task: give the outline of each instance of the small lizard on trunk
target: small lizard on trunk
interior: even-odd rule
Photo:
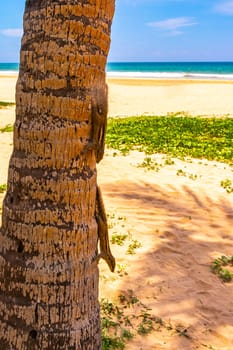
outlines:
[[[104,205],[101,191],[99,186],[97,186],[96,197],[96,210],[95,214],[98,227],[98,237],[100,245],[100,252],[97,257],[98,261],[99,261],[100,257],[104,259],[108,265],[112,273],[113,271],[114,273],[115,265],[115,259],[112,254],[110,249],[108,231],[107,218]]]

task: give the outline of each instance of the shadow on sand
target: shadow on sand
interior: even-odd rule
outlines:
[[[213,198],[204,191],[200,193],[188,186],[175,187],[171,185],[166,188],[145,182],[141,183],[121,181],[114,184],[105,184],[103,188],[107,201],[117,208],[121,205],[119,211],[127,218],[133,237],[142,243],[142,247],[135,256],[129,258],[129,274],[121,280],[120,290],[132,289],[142,302],[149,306],[154,314],[167,322],[183,324],[189,337],[184,337],[167,331],[163,332],[154,332],[141,340],[135,339],[125,349],[175,349],[179,350],[198,349],[233,349],[233,283],[224,283],[215,275],[211,273],[210,266],[213,259],[222,255],[233,255],[233,239],[232,235],[233,217],[233,207],[228,199],[220,194],[218,198]]]

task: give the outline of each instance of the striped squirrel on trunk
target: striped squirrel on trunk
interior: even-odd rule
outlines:
[[[91,136],[89,141],[84,147],[82,153],[86,153],[86,152],[94,150],[96,157],[96,162],[99,163],[102,159],[104,154],[105,142],[106,129],[107,125],[108,101],[108,87],[106,83],[105,86],[100,88],[96,88],[93,93],[91,100]]]
[[[100,257],[104,259],[108,265],[112,273],[115,269],[115,259],[112,254],[110,248],[108,231],[107,218],[101,191],[99,186],[97,184],[96,197],[96,204],[95,215],[98,227],[98,236],[100,248],[100,252],[97,257],[98,261],[99,261]]]
[[[91,117],[91,135],[89,143],[84,147],[83,153],[94,150],[96,157],[96,162],[99,163],[102,159],[104,154],[105,142],[105,137],[107,124],[108,102],[108,87],[106,83],[103,87],[99,87],[95,89],[92,96]],[[112,254],[110,248],[108,230],[107,218],[101,191],[99,186],[97,184],[96,193],[95,216],[98,228],[98,236],[100,251],[97,257],[97,262],[101,257],[105,260],[109,267],[112,273],[114,272],[116,263],[115,264],[115,259]]]

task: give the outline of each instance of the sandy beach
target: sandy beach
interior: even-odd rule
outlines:
[[[109,116],[125,116],[140,115],[144,114],[149,115],[165,115],[168,113],[174,113],[184,111],[193,115],[214,115],[218,116],[225,115],[233,115],[233,81],[209,80],[172,80],[140,79],[108,78],[107,81],[109,88]],[[14,88],[17,80],[17,76],[0,76],[0,101],[15,101],[15,92]]]
[[[142,336],[138,335],[126,344],[125,350],[233,350],[233,282],[224,283],[209,270],[213,260],[224,255],[233,255],[233,193],[228,193],[219,183],[226,178],[233,179],[233,168],[223,163],[192,159],[184,161],[173,157],[174,164],[165,164],[166,155],[156,154],[152,157],[161,165],[158,171],[148,170],[138,167],[146,155],[135,151],[124,157],[111,149],[106,149],[104,160],[98,166],[98,182],[102,189],[109,219],[110,235],[120,234],[128,236],[123,245],[112,244],[112,251],[117,261],[117,268],[114,274],[110,273],[104,261],[100,261],[100,297],[114,301],[119,294],[132,292],[145,305],[150,309],[149,313],[161,319],[162,323],[149,334]],[[233,82],[221,81],[158,80],[108,79],[109,91],[109,116],[131,116],[145,114],[165,115],[182,111],[188,112],[193,115],[218,116],[233,116]],[[9,158],[12,151],[12,133],[0,133],[1,156],[0,161],[0,184],[6,183]],[[0,77],[0,101],[14,101],[16,77]],[[0,127],[14,122],[14,107],[0,110]],[[127,254],[128,245],[134,241],[140,243],[134,254]],[[0,194],[0,202],[4,196]]]
[[[183,111],[190,113],[192,115],[216,115],[229,114],[233,115],[233,82],[226,81],[222,81],[176,80],[153,80],[121,79],[108,79],[109,89],[109,115],[139,115],[143,114],[150,115],[165,115],[168,113],[173,113]]]

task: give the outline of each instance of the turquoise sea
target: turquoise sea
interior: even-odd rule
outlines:
[[[233,62],[141,62],[125,63],[121,62],[115,63],[108,63],[107,68],[108,76],[113,77],[131,77],[159,79],[163,78],[166,79],[214,79],[233,80]]]
[[[16,74],[14,73],[18,72],[19,68],[19,64],[17,63],[0,63],[0,75]]]
[[[161,79],[214,79],[233,80],[233,62],[109,62],[107,65],[107,75],[110,77],[140,78]],[[18,71],[19,67],[18,63],[0,63],[0,74],[13,74]]]

